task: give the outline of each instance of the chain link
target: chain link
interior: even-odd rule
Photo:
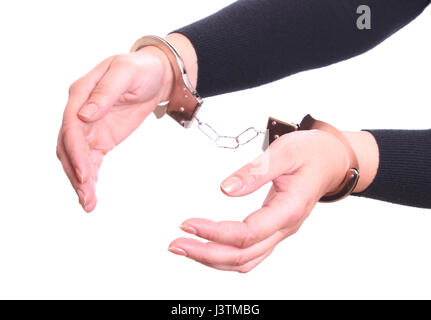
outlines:
[[[248,143],[256,138],[261,134],[265,134],[266,132],[260,131],[253,127],[249,127],[249,128],[245,130],[237,136],[227,136],[221,135],[213,128],[207,123],[202,121],[195,116],[195,118],[198,123],[198,129],[210,139],[215,142],[218,147],[228,149],[236,149],[240,146]]]

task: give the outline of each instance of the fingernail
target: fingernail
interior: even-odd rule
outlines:
[[[79,197],[79,201],[81,205],[85,208],[87,203],[86,202],[86,197],[84,193],[85,192],[80,191],[82,190],[77,190],[77,193]]]
[[[168,251],[169,251],[177,255],[183,256],[187,256],[186,250],[185,252],[183,249],[175,247],[169,247]]]
[[[231,177],[222,182],[221,187],[222,191],[223,191],[226,193],[232,193],[237,191],[241,189],[242,185],[242,181],[240,178],[236,177]]]
[[[195,235],[197,235],[197,230],[194,228],[190,226],[185,225],[181,225],[180,228],[182,230],[185,232]]]
[[[97,111],[98,110],[98,106],[94,104],[89,104],[85,106],[80,110],[79,115],[83,116],[81,117],[89,118],[93,116]]]

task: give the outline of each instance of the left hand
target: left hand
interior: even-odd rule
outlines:
[[[229,271],[248,272],[269,256],[278,243],[296,232],[322,196],[335,189],[341,184],[350,165],[345,147],[336,137],[323,131],[313,130],[295,132],[285,135],[274,141],[262,155],[236,172],[221,184],[221,189],[226,195],[234,197],[248,195],[272,180],[272,186],[261,208],[250,215],[242,222],[232,221],[217,222],[196,218],[185,221],[180,228],[184,231],[210,241],[205,243],[189,238],[179,238],[170,243],[169,252],[185,256],[212,268]]]
[[[57,147],[57,155],[62,164],[63,168],[78,196],[81,206],[88,212],[93,211],[97,203],[95,188],[99,169],[105,155],[130,135],[154,109],[158,103],[167,99],[172,85],[173,77],[169,62],[162,51],[154,47],[146,47],[136,52],[114,56],[105,60],[73,84],[70,88],[69,100],[65,109],[61,128],[59,133]]]

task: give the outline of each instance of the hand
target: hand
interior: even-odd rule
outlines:
[[[221,189],[226,195],[234,197],[242,196],[252,193],[272,180],[272,186],[261,208],[250,215],[242,222],[226,221],[217,222],[196,218],[185,221],[180,228],[184,231],[210,241],[206,243],[188,238],[178,238],[170,244],[169,250],[176,254],[185,256],[212,268],[230,271],[249,272],[267,257],[274,249],[278,243],[296,232],[322,196],[334,190],[341,184],[350,165],[347,153],[343,144],[331,134],[322,131],[315,130],[311,131],[299,131],[284,135],[271,144],[267,151],[254,161],[240,169],[221,184]],[[362,191],[373,181],[378,165],[378,150],[374,138],[368,132],[344,133],[357,154],[363,175],[355,191]]]
[[[172,70],[166,57],[162,51],[154,47],[146,47],[137,52],[114,56],[105,60],[86,75],[74,83],[70,88],[70,93],[58,139],[57,148],[57,155],[73,187],[78,194],[80,203],[87,212],[91,212],[96,206],[95,184],[98,172],[104,156],[133,132],[154,109],[157,104],[168,99],[172,83]]]

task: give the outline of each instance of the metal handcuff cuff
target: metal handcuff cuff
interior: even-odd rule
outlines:
[[[301,130],[320,130],[325,131],[333,135],[342,142],[347,152],[350,162],[350,168],[347,172],[343,181],[336,190],[323,196],[319,202],[334,202],[342,199],[350,195],[357,185],[359,178],[359,164],[355,153],[347,140],[339,130],[325,122],[317,120],[308,115],[305,117],[299,125],[284,122],[271,117],[269,118],[266,131],[263,132],[251,127],[244,131],[239,135],[234,137],[219,135],[211,126],[197,118],[197,114],[203,103],[202,99],[191,84],[188,78],[184,63],[174,46],[164,39],[156,36],[145,36],[135,42],[130,52],[135,52],[146,46],[155,46],[164,52],[169,61],[174,73],[174,84],[168,101],[159,104],[154,111],[155,117],[160,118],[167,113],[170,116],[178,123],[185,128],[190,128],[195,118],[198,123],[198,128],[211,139],[220,147],[225,148],[234,149],[249,142],[254,139],[260,134],[265,134],[263,147],[264,151],[273,142],[281,136],[288,133]]]

